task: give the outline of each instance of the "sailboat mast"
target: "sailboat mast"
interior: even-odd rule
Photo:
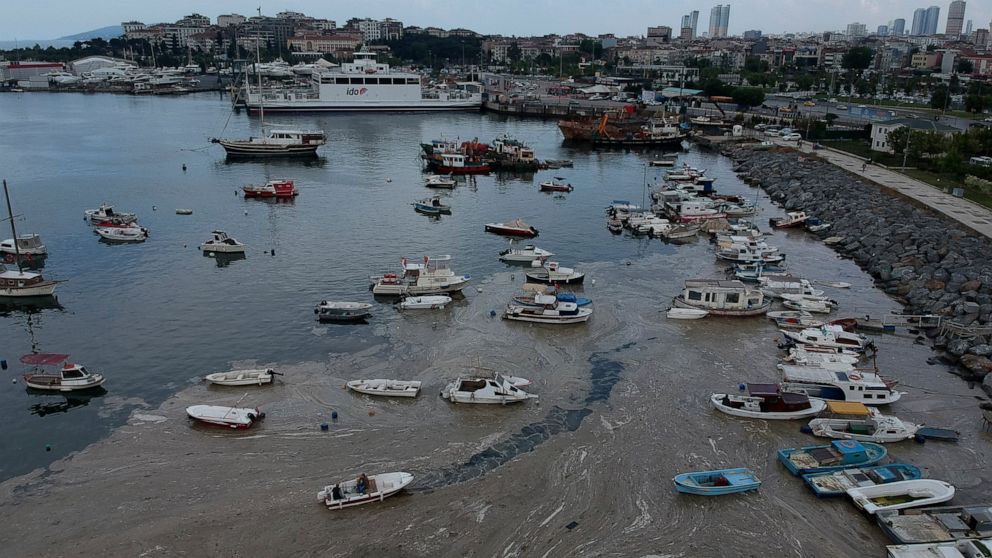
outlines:
[[[3,186],[6,202],[8,209],[8,215],[13,236],[13,242],[15,253],[15,260],[19,273],[24,273],[21,265],[18,241],[12,210],[7,183],[5,179],[3,181]]]
[[[264,131],[264,101],[262,87],[262,78],[258,67],[260,64],[260,46],[261,37],[259,29],[260,29],[260,25],[257,29],[256,38],[256,60],[255,69],[258,82],[259,107],[260,123]],[[261,9],[259,6],[258,11],[259,16],[261,19]]]

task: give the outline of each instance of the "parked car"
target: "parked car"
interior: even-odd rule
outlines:
[[[837,105],[836,108],[838,110],[846,110],[849,108],[845,105]]]
[[[766,129],[765,131],[765,135],[771,137],[775,137],[779,136],[780,132],[779,130]]]
[[[765,130],[768,126],[767,125],[763,123],[759,123],[754,126],[754,130],[757,131],[761,131]]]
[[[816,103],[812,101],[807,101],[802,104],[807,107],[811,107],[816,106]]]
[[[793,132],[794,133],[782,134],[781,138],[786,141],[797,141],[802,139],[801,134]]]

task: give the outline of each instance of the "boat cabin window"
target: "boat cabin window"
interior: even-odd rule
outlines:
[[[702,296],[700,292],[696,291],[689,291],[687,299],[698,301],[702,300]]]
[[[739,293],[728,293],[726,296],[725,300],[727,303],[731,303],[735,304],[739,303]]]
[[[406,83],[410,85],[418,85],[421,83],[420,82],[419,78],[407,78]]]
[[[83,378],[83,374],[80,370],[76,369],[70,369],[68,370],[63,370],[62,377],[68,379],[74,379]]]
[[[349,78],[350,80],[350,84],[353,85],[363,85],[364,83],[364,79],[362,78]]]
[[[349,78],[335,78],[335,83],[339,85],[347,85],[349,82]]]
[[[365,78],[365,84],[378,85],[379,83],[379,79],[377,78]]]

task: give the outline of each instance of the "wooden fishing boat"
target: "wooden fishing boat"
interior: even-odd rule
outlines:
[[[444,295],[434,295],[430,296],[417,296],[404,298],[399,304],[400,310],[410,310],[425,309],[429,310],[442,309],[453,300],[451,297]]]
[[[812,397],[831,400],[860,402],[866,405],[881,405],[894,403],[900,399],[905,392],[895,390],[897,382],[879,375],[874,371],[863,369],[854,369],[850,364],[836,363],[825,363],[814,366],[776,365],[783,373],[783,389],[804,393]]]
[[[775,228],[789,228],[802,226],[809,218],[807,214],[801,210],[797,212],[788,212],[785,217],[772,218],[768,221],[770,225]]]
[[[877,523],[890,539],[897,544],[912,544],[966,540],[992,537],[992,504],[984,503],[955,507],[940,507],[914,508],[899,510],[882,510],[875,513]]]
[[[557,285],[566,284],[581,284],[584,280],[584,273],[578,272],[571,268],[560,266],[559,262],[546,262],[540,270],[530,271],[525,273],[527,281]]]
[[[216,385],[231,386],[239,386],[260,385],[272,383],[274,375],[280,375],[272,369],[246,369],[244,370],[236,370],[209,374],[205,377],[206,381]]]
[[[363,474],[355,479],[340,482],[333,485],[327,485],[318,492],[317,500],[333,510],[352,507],[375,502],[381,502],[386,498],[394,495],[410,484],[414,478],[412,474],[405,472],[393,472],[367,476]]]
[[[889,511],[917,507],[932,506],[952,499],[955,493],[955,487],[948,482],[932,479],[915,479],[870,486],[850,488],[847,493],[858,508],[869,514],[874,514],[879,511]]]
[[[314,310],[314,312],[320,321],[350,322],[361,321],[366,319],[371,316],[371,304],[367,303],[336,301],[325,301],[320,302]]]
[[[526,245],[521,248],[512,248],[512,239],[511,241],[511,248],[504,250],[499,253],[499,260],[506,262],[522,262],[529,263],[535,261],[543,261],[555,255],[554,253],[537,247],[531,244]]]
[[[683,292],[673,299],[673,307],[706,310],[712,315],[721,316],[739,316],[743,317],[760,315],[766,313],[770,307],[771,302],[765,299],[761,291],[745,286],[742,282],[716,279],[691,279],[685,281]]]
[[[245,199],[256,198],[292,198],[298,195],[298,191],[293,180],[283,179],[268,180],[265,184],[259,185],[247,185],[242,187],[243,194]]]
[[[695,308],[671,308],[667,310],[666,315],[669,319],[690,320],[694,320],[703,318],[709,315],[709,311]]]
[[[812,491],[819,497],[831,497],[845,495],[849,488],[871,486],[921,478],[922,474],[919,468],[911,465],[903,464],[888,464],[875,466],[844,469],[838,471],[814,473],[802,475],[803,480]]]
[[[58,366],[57,371],[47,371],[41,368],[23,375],[23,379],[28,388],[47,391],[68,392],[80,391],[97,388],[103,384],[105,380],[103,374],[91,373],[83,366],[67,362],[68,354],[33,353],[19,358],[22,363],[35,366]]]
[[[861,443],[854,440],[836,440],[829,445],[779,449],[777,453],[779,459],[793,475],[799,476],[805,474],[843,469],[847,468],[873,465],[886,456],[887,450],[881,445],[870,443]]]
[[[812,399],[803,394],[783,392],[778,384],[749,384],[743,386],[748,394],[716,393],[711,395],[710,400],[713,407],[722,412],[733,416],[771,420],[791,420],[811,417],[821,412],[826,408],[826,402],[820,399]]]
[[[770,311],[766,315],[777,324],[780,328],[801,329],[821,327],[826,324],[824,321],[816,319],[812,314],[804,311]]]
[[[421,381],[410,381],[386,379],[364,379],[348,381],[346,385],[349,389],[363,394],[390,397],[403,397],[412,398],[418,395],[422,385]]]
[[[186,408],[187,415],[197,421],[213,425],[229,427],[235,429],[245,429],[251,427],[257,420],[261,420],[265,415],[257,408],[245,408],[209,405],[194,405]]]
[[[554,296],[537,294],[535,298],[535,305],[523,305],[509,304],[503,314],[504,319],[537,323],[560,325],[587,322],[593,312],[592,308],[580,308],[576,302],[566,302],[560,301]]]
[[[716,496],[744,492],[758,489],[761,483],[751,470],[744,468],[736,468],[710,471],[682,473],[673,478],[677,492],[705,496]]]

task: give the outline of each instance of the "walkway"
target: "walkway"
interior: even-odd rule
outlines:
[[[964,198],[959,198],[943,192],[928,184],[897,172],[875,165],[868,165],[865,171],[861,170],[865,159],[833,149],[819,149],[814,152],[810,143],[804,141],[801,152],[813,154],[852,173],[917,201],[933,209],[958,222],[967,228],[992,239],[992,211]],[[796,143],[775,139],[778,145],[794,148]]]

